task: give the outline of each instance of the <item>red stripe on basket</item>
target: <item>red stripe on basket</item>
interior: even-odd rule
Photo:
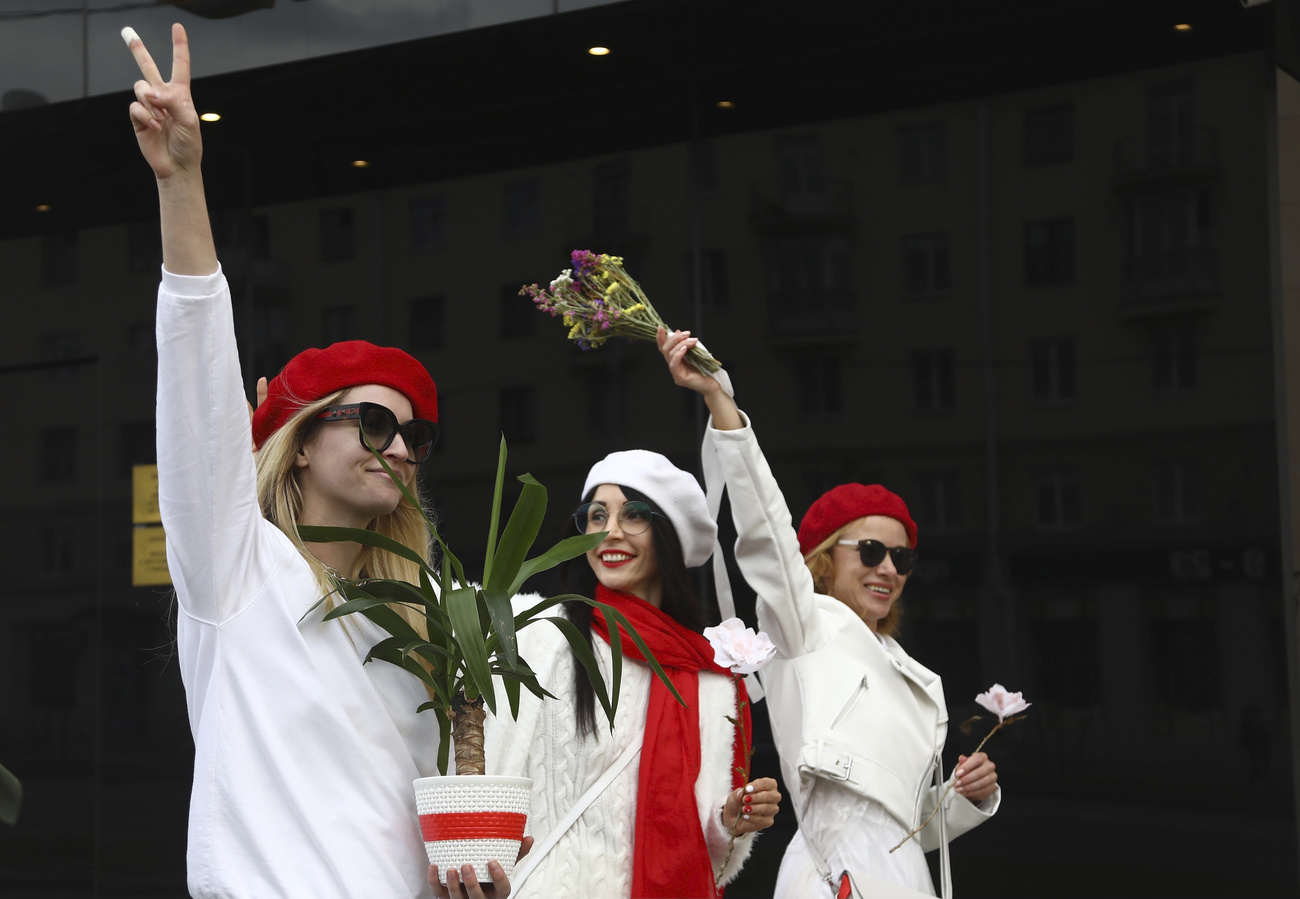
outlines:
[[[423,839],[428,842],[458,839],[495,839],[522,840],[527,816],[522,813],[500,812],[457,812],[453,813],[425,814],[419,816]]]

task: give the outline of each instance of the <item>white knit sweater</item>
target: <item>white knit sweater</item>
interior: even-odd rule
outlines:
[[[540,683],[558,698],[542,702],[523,690],[518,721],[512,721],[503,694],[498,717],[489,716],[485,737],[489,774],[530,776],[534,780],[528,831],[540,842],[631,742],[643,740],[652,672],[647,665],[625,658],[620,698],[612,734],[597,702],[597,736],[579,734],[573,699],[573,658],[567,642],[556,627],[542,620],[520,631],[520,653],[538,673]],[[629,896],[631,888],[636,807],[639,801],[654,801],[654,797],[637,797],[640,758],[635,758],[585,811],[516,894],[516,899],[550,899],[554,897],[605,899]],[[731,787],[735,729],[725,718],[735,715],[735,687],[730,677],[702,672],[699,679],[701,770],[695,786],[695,799],[716,876],[725,855],[729,834],[721,825],[720,811]],[[755,835],[740,836],[722,879],[733,880],[749,854]],[[608,681],[611,659],[609,644],[597,637],[593,647]],[[517,601],[517,612],[530,603]]]

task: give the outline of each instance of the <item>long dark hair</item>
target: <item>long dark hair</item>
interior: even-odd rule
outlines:
[[[671,522],[651,499],[629,487],[618,485],[628,501],[644,501],[657,514],[652,516],[651,532],[662,588],[660,610],[687,629],[698,632],[704,627],[704,612],[685,564],[681,542]],[[599,580],[584,554],[559,565],[557,579],[561,592],[594,598]],[[597,732],[594,707],[595,695],[588,671],[574,656],[574,694],[579,732],[594,736]],[[564,602],[565,615],[581,630],[590,648],[594,645],[591,627],[592,607],[581,601]],[[572,533],[571,519],[564,522],[566,536]],[[594,488],[582,501],[590,502]]]

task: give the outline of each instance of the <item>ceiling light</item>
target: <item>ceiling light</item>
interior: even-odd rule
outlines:
[[[1188,23],[1178,23],[1173,26],[1173,30],[1177,32],[1189,32],[1193,30],[1193,26]]]
[[[210,112],[199,115],[201,120],[207,122],[218,122],[221,118],[220,114],[213,112]]]
[[[351,165],[356,168],[366,168],[371,164],[366,160],[358,159],[352,161]]]
[[[594,46],[589,48],[587,52],[591,55],[596,56],[602,56],[609,55],[611,51],[607,48],[602,46]]]
[[[40,212],[46,212],[50,211],[51,207],[47,204],[42,204],[35,205],[35,211]]]
[[[721,100],[716,103],[717,108],[724,109],[728,109],[735,108],[735,104],[733,101],[725,100]]]

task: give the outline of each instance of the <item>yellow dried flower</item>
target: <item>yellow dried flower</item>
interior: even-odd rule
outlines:
[[[629,314],[644,310],[647,307],[642,303],[637,303],[624,310],[624,314]]]
[[[581,329],[581,322],[573,325],[571,329],[568,334],[568,339],[573,339],[580,335]]]

